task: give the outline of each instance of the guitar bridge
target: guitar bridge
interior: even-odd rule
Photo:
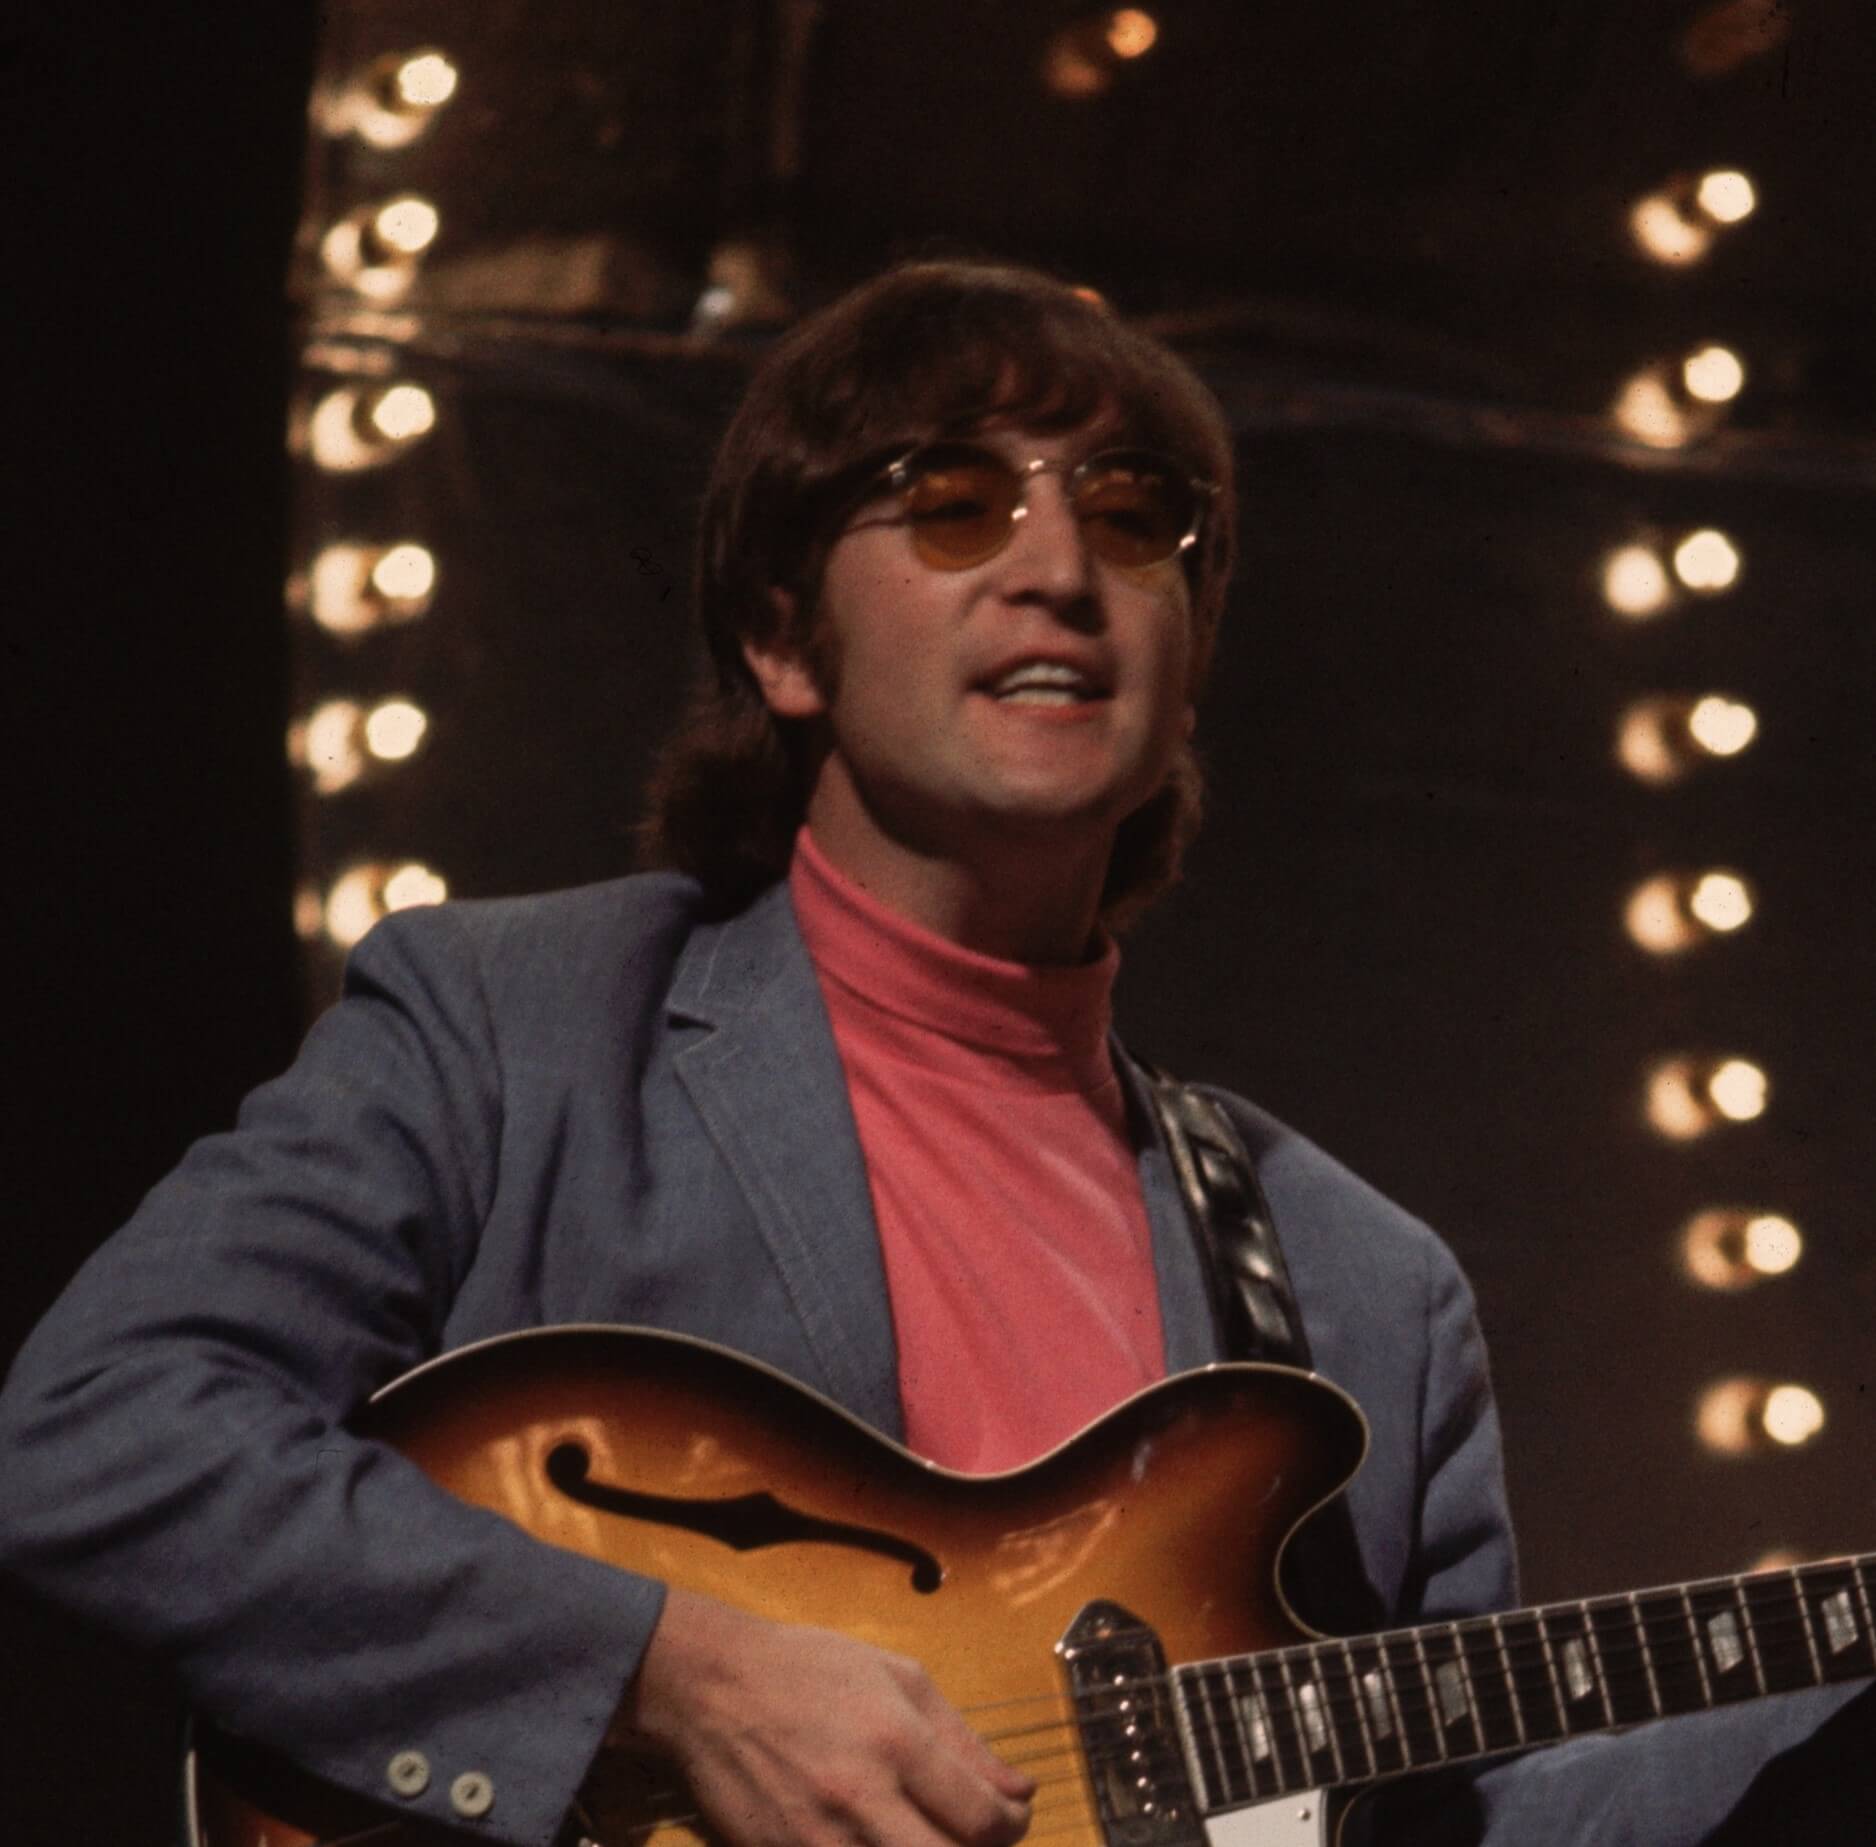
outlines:
[[[1164,1652],[1155,1631],[1118,1605],[1100,1601],[1085,1605],[1056,1647],[1065,1664],[1080,1742],[1084,1771],[1107,1847],[1205,1847],[1206,1833],[1196,1805],[1179,1738]]]

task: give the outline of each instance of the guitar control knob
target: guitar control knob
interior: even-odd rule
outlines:
[[[399,1751],[391,1760],[387,1768],[387,1779],[394,1794],[406,1800],[411,1800],[424,1793],[430,1782],[430,1764],[423,1753],[413,1749]]]

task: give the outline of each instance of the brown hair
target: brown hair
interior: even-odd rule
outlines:
[[[831,687],[837,667],[816,613],[818,584],[838,512],[883,463],[919,442],[980,428],[992,415],[1042,433],[1077,429],[1099,414],[1115,420],[1117,439],[1163,449],[1218,486],[1198,542],[1184,555],[1192,601],[1194,695],[1209,667],[1234,550],[1235,510],[1230,434],[1214,396],[1172,351],[1071,287],[1033,270],[967,261],[899,264],[794,327],[762,362],[720,445],[702,503],[694,597],[708,658],[676,728],[656,758],[635,837],[640,868],[675,867],[701,880],[714,908],[727,914],[785,874],[819,761],[807,726],[771,713],[741,652],[744,641],[794,640],[820,684]],[[1119,825],[1102,895],[1102,921],[1118,933],[1173,883],[1200,816],[1204,782],[1195,754],[1184,744],[1160,790]],[[772,586],[793,592],[800,633],[785,638]]]

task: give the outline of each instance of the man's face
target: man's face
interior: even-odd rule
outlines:
[[[918,851],[959,856],[991,834],[1098,842],[1157,790],[1190,726],[1190,591],[1178,560],[1127,570],[1093,556],[1067,500],[1066,471],[1105,443],[1085,433],[1043,436],[994,427],[975,439],[1019,468],[1037,457],[1060,466],[1027,481],[1025,507],[1002,551],[978,564],[948,571],[921,560],[890,492],[858,509],[827,555],[818,616],[835,666],[831,685],[817,686],[798,659],[749,652],[771,706],[788,716],[826,718],[832,745],[815,797],[854,800],[872,825]],[[1087,698],[993,691],[1023,662],[1058,663],[1080,671]]]

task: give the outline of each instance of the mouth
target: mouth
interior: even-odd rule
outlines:
[[[1111,687],[1093,670],[1070,661],[1030,657],[1001,666],[971,689],[999,705],[1040,710],[1066,710],[1102,702],[1112,697]]]

